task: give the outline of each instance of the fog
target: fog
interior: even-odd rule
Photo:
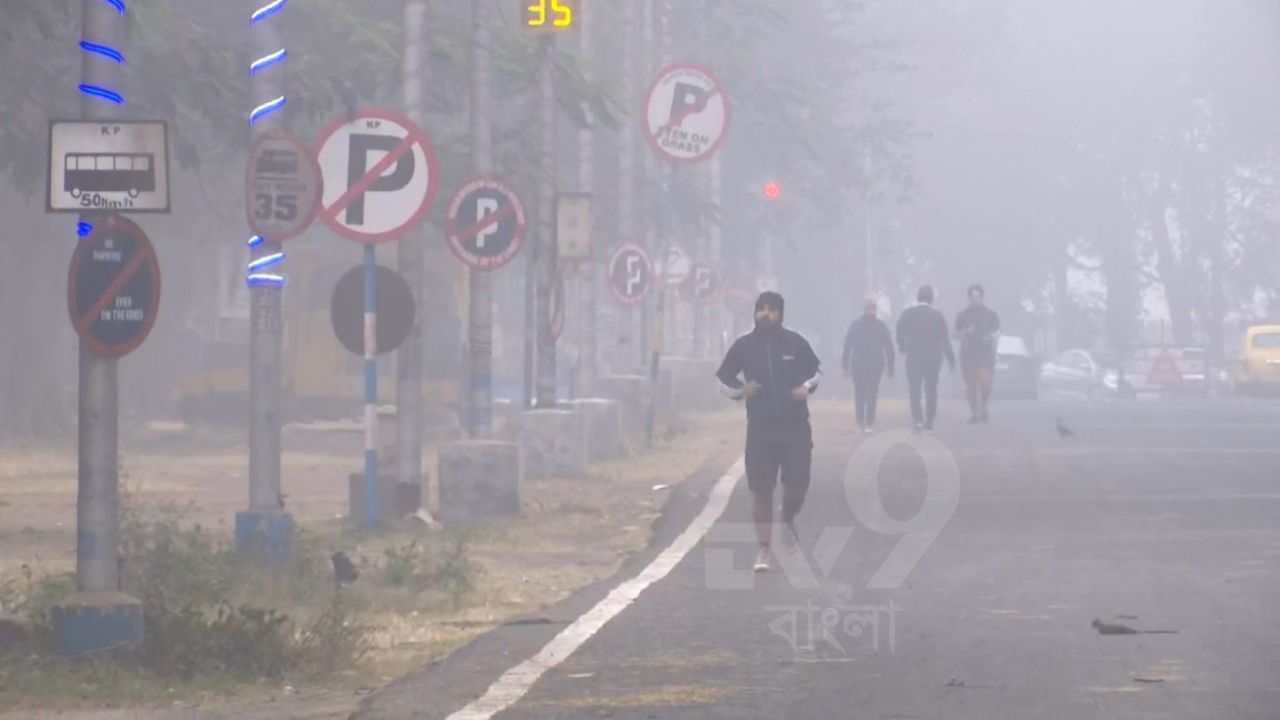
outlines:
[[[167,584],[115,552],[153,559],[177,532],[197,570],[219,569],[187,620],[242,600],[236,553],[262,516],[308,539],[271,601],[303,620],[369,620],[382,667],[361,666],[360,687],[401,675],[522,613],[543,611],[668,541],[704,503],[724,502],[700,528],[760,518],[734,490],[748,414],[715,393],[747,392],[714,375],[736,340],[757,328],[758,294],[777,290],[785,299],[784,323],[813,345],[822,372],[780,392],[805,405],[814,472],[813,535],[846,521],[840,477],[871,439],[854,432],[850,326],[873,300],[905,370],[900,320],[928,285],[955,345],[965,344],[957,320],[978,285],[1001,327],[991,335],[994,421],[988,430],[971,366],[942,377],[938,436],[908,400],[903,374],[883,382],[882,433],[946,457],[968,483],[947,548],[925,555],[914,601],[945,618],[938,595],[987,602],[987,571],[1011,588],[1052,566],[1077,574],[1033,581],[1076,598],[1122,585],[1085,546],[1052,534],[1136,543],[1153,568],[1168,560],[1140,530],[1168,531],[1171,543],[1207,541],[1200,566],[1168,570],[1188,584],[1218,582],[1235,533],[1264,535],[1274,565],[1274,399],[1280,363],[1280,9],[1276,0],[323,0],[278,3],[219,0],[2,0],[0,31],[0,613],[30,617],[40,652],[53,652],[52,598],[72,589],[142,594]],[[82,276],[83,264],[129,257],[105,233],[128,219],[149,236],[162,282],[148,289]],[[369,327],[362,284],[336,298],[338,279],[375,263],[404,280],[403,303]],[[887,503],[923,507],[934,466],[898,459],[880,474]],[[101,140],[118,120],[163,124],[162,150]],[[1274,607],[1275,586],[1198,586],[1220,617],[1231,591]],[[61,124],[101,119],[99,144],[59,146]],[[1071,548],[1030,568],[1007,548]],[[361,602],[326,613],[332,575]],[[1122,601],[1148,601],[1164,580],[1145,576]],[[365,358],[363,341],[398,324],[404,330]],[[729,611],[706,624],[754,641]],[[147,674],[181,661],[145,645]],[[978,556],[991,564],[955,572],[929,564]],[[819,559],[853,576],[867,570],[845,556]],[[186,507],[183,519],[149,524],[163,505]],[[0,702],[15,689],[0,646]],[[926,707],[893,717],[946,716],[956,708]],[[358,666],[351,643],[328,673]],[[1192,510],[1156,510],[1189,498],[1205,500]],[[1062,502],[1100,510],[1063,518]],[[1245,640],[1244,659],[1275,660]],[[1116,509],[1110,491],[1140,504]],[[284,144],[263,159],[266,135]],[[939,629],[913,625],[918,643]],[[1223,496],[1201,482],[1225,477]]]

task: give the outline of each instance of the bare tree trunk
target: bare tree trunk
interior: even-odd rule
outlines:
[[[1165,293],[1175,344],[1190,344],[1192,340],[1190,304],[1187,297],[1185,280],[1182,276],[1182,268],[1166,219],[1170,195],[1169,180],[1167,176],[1162,178],[1160,186],[1148,204],[1149,222],[1157,258],[1157,268]]]

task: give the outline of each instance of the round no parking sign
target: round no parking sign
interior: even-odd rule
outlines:
[[[96,220],[93,232],[79,242],[72,256],[68,279],[68,311],[74,328],[88,349],[102,357],[119,358],[133,351],[145,340],[155,323],[160,297],[160,269],[154,249],[145,233],[133,222],[119,215],[111,214]]]
[[[692,64],[679,64],[662,69],[653,82],[647,96],[644,114],[646,139],[657,152],[674,162],[690,164],[709,158],[721,145],[728,131],[730,109],[722,84],[709,70]]]

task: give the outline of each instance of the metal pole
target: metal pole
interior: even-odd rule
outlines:
[[[621,244],[637,242],[636,215],[636,179],[634,113],[624,111],[619,122],[618,173],[618,207],[616,243]],[[634,2],[625,2],[623,8],[621,90],[623,102],[638,105],[635,80],[637,71],[636,50],[636,8]],[[626,368],[632,367],[632,361],[629,356],[633,351],[630,340],[635,337],[634,332],[636,317],[634,305],[618,309],[617,316],[619,339],[626,342],[622,350],[627,356],[619,358],[616,346],[613,355],[614,360]]]
[[[723,263],[722,252],[722,230],[721,221],[722,169],[720,156],[718,152],[710,161],[709,172],[709,191],[711,206],[715,209],[710,222],[708,235],[709,253],[711,259],[716,265],[721,274],[722,281],[727,287],[728,277]],[[712,307],[711,313],[712,319],[711,325],[714,329],[714,339],[719,344],[712,348],[711,357],[721,357],[728,350],[725,346],[725,325],[721,302],[717,302]]]
[[[397,432],[396,444],[397,482],[422,485],[422,444],[423,308],[425,232],[417,229],[398,243],[398,269],[412,290],[417,308],[412,329],[397,354],[396,408]],[[405,5],[403,91],[406,112],[414,122],[423,125],[423,106],[421,90],[423,86],[422,68],[424,53],[427,0],[408,0]],[[424,498],[427,489],[422,487]]]
[[[117,360],[95,356],[82,342],[79,355],[78,412],[79,416],[76,568],[78,589],[82,592],[119,590],[118,532],[118,367]],[[118,48],[125,19],[103,0],[84,0],[82,10],[84,36],[87,41],[108,47]],[[103,88],[119,88],[123,75],[117,64],[100,55],[83,53],[82,76],[84,85]],[[123,114],[119,105],[84,94],[81,101],[81,112],[84,119],[118,119]],[[92,222],[92,216],[82,215],[79,222]]]
[[[579,374],[582,386],[588,390],[593,387],[598,373],[599,355],[597,332],[597,312],[598,264],[595,259],[600,251],[593,246],[592,256],[581,262],[581,297],[584,326],[579,351]],[[594,131],[592,127],[585,127],[579,131],[579,188],[581,192],[590,193],[594,199],[595,180],[594,165]],[[589,78],[590,60],[592,56],[591,13],[590,0],[580,0],[579,40],[581,57],[586,61],[588,70],[583,73]]]
[[[492,281],[489,271],[473,268],[470,272],[469,323],[470,381],[469,421],[472,438],[484,439],[492,436],[492,326],[493,322]],[[471,122],[472,163],[475,173],[482,175],[492,172],[491,73],[491,35],[489,3],[485,0],[471,2],[473,31]]]
[[[541,133],[539,199],[539,214],[537,292],[537,408],[552,408],[556,407],[556,347],[551,325],[552,317],[551,297],[557,274],[557,252],[555,232],[556,156],[555,98],[552,71],[553,54],[555,50],[554,36],[549,35],[543,38],[543,49],[539,77],[539,109]]]
[[[376,315],[377,283],[375,245],[369,244],[364,247],[364,362],[365,440],[365,525],[370,528],[375,527],[379,519],[377,436]]]
[[[873,241],[872,232],[872,215],[871,190],[873,163],[869,145],[866,151],[864,162],[865,175],[864,198],[864,256],[866,289],[863,298],[858,299],[861,306],[861,300],[872,296],[874,289],[873,256],[872,245]]]
[[[652,71],[654,54],[653,9],[654,0],[643,0],[641,7],[642,25],[641,29],[642,47],[640,72],[646,75]],[[641,367],[645,367],[650,360],[654,323],[660,324],[663,320],[660,313],[655,313],[649,302],[641,303],[641,352],[640,359]],[[654,154],[642,147],[641,178],[638,190],[641,207],[648,207],[649,190],[655,167]],[[665,265],[666,257],[658,255],[660,244],[655,236],[653,217],[643,216],[645,238],[643,245],[652,258],[662,257],[662,261]],[[647,132],[647,121],[641,121],[641,132]],[[628,138],[629,142],[636,142],[635,136]],[[663,279],[659,277],[657,281],[662,284]],[[659,304],[663,298],[659,295]],[[646,77],[642,82],[648,82]]]
[[[280,410],[282,343],[282,305],[283,281],[273,276],[251,277],[250,387],[249,488],[250,514],[282,511],[281,495]],[[251,86],[254,108],[277,108],[261,114],[256,110],[251,123],[251,134],[254,139],[281,126],[284,89],[283,76],[278,67],[252,74]],[[268,16],[252,24],[254,58],[262,58],[282,48],[276,17]],[[253,243],[252,258],[256,260],[281,253],[281,244],[267,237]]]

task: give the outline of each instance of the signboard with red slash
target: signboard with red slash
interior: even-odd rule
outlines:
[[[450,204],[446,216],[446,234],[449,246],[454,255],[469,267],[486,270],[499,268],[510,262],[522,247],[527,230],[524,210],[516,191],[499,179],[484,177],[468,181],[456,194]]]
[[[426,217],[438,189],[437,158],[427,135],[405,115],[385,109],[367,109],[357,113],[354,119],[341,118],[322,131],[315,153],[321,171],[323,188],[320,214],[325,223],[340,235],[366,245],[396,240],[403,236]]]
[[[673,162],[691,164],[707,159],[716,152],[725,139],[729,127],[730,109],[722,84],[710,71],[696,65],[680,64],[667,67],[660,72],[648,91],[644,114],[646,139],[657,152]]]
[[[122,216],[111,214],[95,220],[93,233],[80,241],[72,255],[68,277],[68,311],[74,328],[89,350],[102,357],[120,358],[138,348],[150,333],[157,315],[161,288],[159,263],[152,245],[140,227]]]

